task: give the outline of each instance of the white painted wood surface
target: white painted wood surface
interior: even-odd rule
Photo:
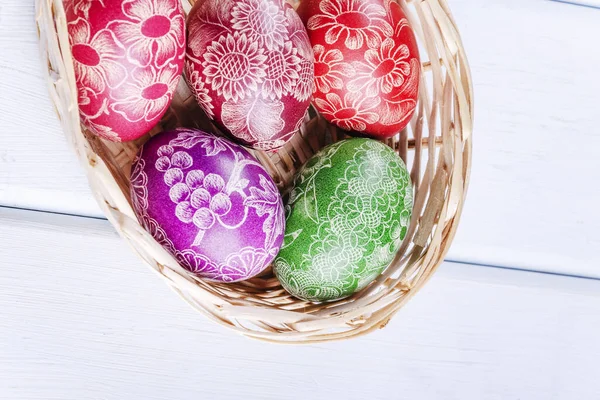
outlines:
[[[68,148],[52,105],[48,97],[46,80],[42,73],[42,67],[38,50],[33,1],[1,0],[0,5],[0,87],[0,119],[1,123],[0,144],[0,205],[83,214],[100,214],[99,210],[91,194],[75,156]]]
[[[561,2],[567,4],[577,5],[591,7],[600,8],[600,0],[552,0],[554,1]]]
[[[363,338],[340,343],[299,347],[269,345],[238,336],[195,313],[135,257],[106,221],[0,208],[0,238],[3,266],[0,270],[0,399],[147,399],[361,399],[588,399],[600,398],[599,367],[600,347],[596,332],[600,323],[600,281],[446,263],[428,285],[384,329]]]
[[[32,1],[0,0],[0,259],[0,399],[281,399],[569,399],[600,399],[598,328],[600,324],[600,281],[446,262],[429,284],[380,332],[349,342],[302,347],[273,346],[240,337],[194,313],[138,260],[105,220],[10,209],[6,206],[101,217],[82,172],[66,144],[48,98],[38,55]],[[598,103],[600,54],[595,43],[600,34],[600,10],[540,0],[449,0],[469,51],[476,88],[476,130],[472,184],[461,227],[449,257],[454,260],[600,278],[599,234],[600,172],[596,148],[600,147]]]
[[[475,83],[476,103],[475,143],[472,182],[463,220],[448,258],[458,261],[515,267],[600,278],[600,254],[596,250],[600,245],[600,235],[595,234],[600,222],[600,213],[596,211],[600,200],[600,171],[598,159],[600,115],[596,112],[600,90],[597,68],[600,62],[596,41],[600,34],[600,10],[541,0],[451,0],[451,5],[462,32],[470,58]],[[82,172],[66,144],[48,98],[38,56],[32,3],[19,0],[3,0],[0,9],[0,110],[3,128],[0,137],[0,205],[83,215],[102,216],[88,189]]]
[[[451,0],[451,4],[463,33],[464,42],[470,57],[476,94],[473,175],[463,220],[449,257],[456,260],[595,277],[600,277],[600,236],[596,233],[600,222],[600,201],[600,171],[597,150],[600,146],[598,103],[600,99],[600,80],[597,67],[600,63],[600,52],[596,42],[600,35],[600,10],[554,2],[526,0],[501,0],[487,1]]]

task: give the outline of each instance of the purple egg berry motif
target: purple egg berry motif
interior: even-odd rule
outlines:
[[[282,200],[277,188],[266,170],[248,151],[226,139],[198,130],[180,128],[153,137],[140,150],[132,166],[131,183],[131,195],[134,210],[145,229],[168,251],[175,256],[183,267],[205,279],[226,282],[233,282],[251,278],[265,269],[277,254],[282,244],[285,227],[285,220]]]

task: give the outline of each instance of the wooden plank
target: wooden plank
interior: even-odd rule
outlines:
[[[577,5],[595,8],[600,8],[600,0],[552,0],[559,2],[572,5]]]
[[[600,214],[597,207],[600,202],[600,172],[596,150],[600,145],[600,136],[595,133],[600,123],[600,115],[596,112],[600,81],[597,76],[600,54],[595,43],[600,34],[600,11],[553,2],[513,0],[489,1],[451,0],[450,4],[463,33],[464,43],[469,55],[475,86],[475,124],[472,181],[463,219],[449,257],[453,260],[539,270],[600,278],[597,228],[600,224]]]
[[[366,399],[412,398],[417,399],[600,399],[598,380],[600,349],[597,332],[600,327],[600,281],[446,263],[432,280],[384,329],[363,338],[340,343],[308,346],[276,346],[244,338],[210,322],[187,306],[135,257],[105,221],[0,208],[0,251],[4,265],[0,271],[0,398],[11,399],[185,399]]]
[[[600,136],[594,134],[600,124],[600,115],[595,112],[600,85],[596,70],[600,62],[600,52],[596,51],[596,38],[600,37],[600,12],[587,8],[547,1],[525,0],[450,0],[450,4],[462,32],[471,63],[475,83],[476,111],[474,162],[472,181],[462,223],[449,257],[453,260],[540,270],[599,278],[600,236],[595,234],[600,218],[597,207],[600,202],[599,172],[596,151],[600,146]],[[3,122],[3,132],[0,136],[0,205],[96,216],[102,216],[87,187],[83,174],[65,142],[48,99],[38,60],[33,4],[18,0],[3,0],[0,12],[0,45],[4,54],[0,61],[0,112]]]
[[[2,55],[0,59],[0,113],[3,131],[0,135],[0,204],[4,205],[61,212],[100,216],[101,213],[92,196],[76,157],[68,147],[48,95],[46,79],[43,74],[39,53],[34,16],[34,1],[4,0],[0,6],[0,47]]]

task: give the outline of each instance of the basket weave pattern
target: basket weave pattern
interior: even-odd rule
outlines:
[[[284,291],[270,269],[258,277],[234,285],[202,281],[186,271],[138,223],[129,201],[129,172],[137,150],[152,134],[179,126],[194,127],[210,131],[216,129],[203,115],[182,78],[170,108],[159,124],[147,135],[133,142],[113,143],[100,139],[80,126],[74,72],[72,64],[64,7],[61,0],[36,0],[36,13],[42,59],[47,61],[49,90],[66,136],[85,169],[91,189],[107,218],[141,258],[167,282],[173,290],[196,309],[215,321],[248,336],[276,342],[301,343],[337,340],[361,335],[385,326],[391,317],[426,283],[443,260],[456,231],[466,193],[470,172],[473,99],[471,78],[465,54],[456,25],[444,0],[398,0],[414,30],[419,43],[423,68],[421,87],[417,109],[408,127],[385,143],[397,151],[409,168],[415,191],[413,215],[407,235],[394,261],[379,278],[364,290],[347,299],[325,304],[314,304],[296,299]],[[252,152],[272,175],[279,188],[285,193],[297,169],[324,145],[344,138],[345,134],[311,110],[300,131],[283,148],[271,153],[256,151]],[[188,13],[194,0],[183,0],[184,9]]]

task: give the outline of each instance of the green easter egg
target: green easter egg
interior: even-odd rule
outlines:
[[[274,270],[284,288],[295,297],[310,301],[329,301],[344,298],[367,286],[391,263],[406,234],[411,217],[413,198],[410,176],[404,163],[391,148],[375,140],[355,138],[341,141],[326,147],[312,157],[298,173],[286,207],[286,232],[283,245],[274,263]]]

